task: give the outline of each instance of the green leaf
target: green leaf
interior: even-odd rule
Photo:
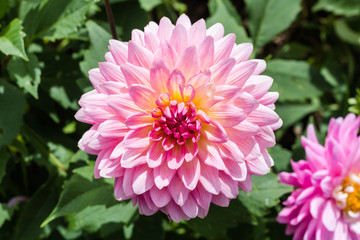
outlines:
[[[209,214],[203,219],[196,218],[189,221],[189,227],[199,233],[207,239],[228,239],[227,234],[227,230],[236,226],[238,222],[242,222],[254,224],[256,223],[256,219],[249,212],[242,203],[235,199],[231,201],[229,207],[226,208],[213,205],[210,207]]]
[[[56,206],[50,215],[46,219],[41,225],[44,226],[58,217],[65,216],[79,212],[89,206],[104,204],[106,206],[112,205],[116,203],[113,194],[113,186],[104,182],[100,180],[93,180],[93,169],[94,165],[75,169],[73,176],[69,180],[65,182],[60,198]]]
[[[141,8],[148,12],[150,11],[154,8],[162,3],[162,1],[160,0],[138,0],[140,4]]]
[[[24,60],[28,60],[28,58],[25,52],[24,45],[24,38],[26,35],[22,30],[23,28],[20,20],[16,18],[16,19],[12,20],[6,28],[1,31],[0,36],[0,51],[4,53],[6,55],[12,55],[20,57],[24,59]]]
[[[9,0],[0,0],[0,19],[2,19],[5,15],[9,7]]]
[[[16,58],[12,58],[9,62],[7,67],[11,78],[16,82],[18,86],[22,88],[27,92],[31,94],[34,98],[38,99],[38,86],[41,80],[41,71],[37,57],[33,53],[28,53],[29,61],[25,61],[22,59]]]
[[[90,20],[86,22],[86,27],[89,33],[90,44],[90,48],[84,53],[84,61],[80,62],[80,67],[85,76],[87,76],[90,69],[98,67],[98,62],[103,61],[105,54],[108,50],[109,40],[112,38],[110,33],[108,32],[94,21]]]
[[[352,44],[356,46],[360,46],[360,32],[356,32],[349,27],[345,20],[339,19],[340,20],[336,20],[334,23],[335,32],[340,39],[348,43]]]
[[[114,223],[122,223],[127,224],[132,219],[133,215],[137,212],[137,208],[132,206],[132,201],[127,203],[119,203],[108,208],[105,207],[105,205],[101,205],[89,206],[79,212],[72,214],[67,217],[69,224],[69,230],[74,231],[83,229],[89,232],[95,232],[99,230],[102,225],[113,222]]]
[[[273,147],[269,149],[268,150],[269,155],[270,154],[274,161],[274,167],[277,172],[285,171],[289,169],[288,168],[290,164],[290,159],[292,154],[291,151],[288,150],[282,147],[278,144]]]
[[[4,145],[9,144],[15,138],[19,131],[20,126],[22,122],[22,117],[26,103],[24,95],[22,92],[12,85],[0,79],[0,140],[0,147]]]
[[[343,15],[348,17],[355,16],[360,14],[360,1],[356,0],[319,0],[314,6],[312,10],[316,12],[317,11],[323,10],[327,11],[332,12],[338,15]]]
[[[27,202],[25,208],[21,212],[20,216],[15,228],[14,235],[13,239],[20,240],[37,240],[41,238],[45,233],[45,229],[40,227],[41,222],[46,218],[53,208],[55,204],[58,197],[59,187],[59,183],[57,178],[53,177],[37,190],[35,194],[31,197],[29,202]]]
[[[10,215],[9,210],[6,204],[0,203],[0,228],[3,225],[6,220],[10,220]]]
[[[225,34],[234,33],[236,36],[236,43],[248,42],[250,41],[247,35],[245,28],[243,27],[241,19],[235,8],[229,0],[210,0],[208,4],[209,8],[210,16],[206,21],[207,26],[209,27],[216,23],[220,23],[223,24],[225,30]]]
[[[86,14],[94,3],[94,1],[76,0],[64,0],[60,1],[56,0],[44,0],[41,4],[27,14],[24,21],[24,27],[30,38],[30,42],[36,38],[40,38],[51,41],[65,38],[77,31],[79,26],[81,26],[85,20]]]
[[[300,120],[307,115],[318,110],[320,106],[309,104],[281,104],[277,105],[276,110],[275,110],[283,121],[283,125],[282,128],[284,129],[294,124]]]
[[[1,148],[0,151],[1,160],[0,163],[0,184],[1,182],[3,177],[5,176],[6,172],[6,166],[8,161],[10,157],[9,153],[6,150],[6,148]],[[0,220],[0,227],[1,225],[1,218]],[[1,213],[0,215],[1,217]]]
[[[245,0],[246,5],[249,18],[249,27],[252,38],[256,48],[260,48],[270,41],[278,34],[283,31],[287,29],[295,19],[298,14],[301,10],[301,0],[290,0],[292,1],[284,0]]]
[[[269,208],[273,207],[279,203],[279,198],[286,193],[290,192],[292,189],[292,187],[281,184],[278,182],[277,175],[273,173],[268,173],[267,175],[261,176],[251,176],[252,180],[253,186],[252,192],[247,193],[242,191],[239,193],[238,198],[251,213],[259,217],[261,217],[267,214]]]
[[[312,83],[312,79],[322,79],[318,72],[307,63],[303,61],[287,60],[275,59],[268,62],[267,68],[264,74],[269,76],[273,78],[274,80],[271,90],[279,92],[279,101],[284,101],[288,100],[292,101],[297,100],[304,100],[308,98],[319,96],[323,93],[320,90],[316,85]]]

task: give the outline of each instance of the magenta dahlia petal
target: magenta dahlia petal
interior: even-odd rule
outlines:
[[[309,125],[307,132],[307,137],[302,137],[301,142],[305,149],[307,161],[301,160],[297,162],[291,162],[294,172],[290,173],[283,172],[279,174],[280,182],[293,186],[296,188],[283,204],[286,206],[278,215],[277,220],[281,223],[287,224],[287,229],[286,234],[294,234],[294,239],[351,239],[355,240],[360,238],[360,200],[359,196],[360,192],[360,148],[359,150],[360,138],[358,135],[360,123],[360,117],[357,117],[353,114],[349,114],[344,118],[331,119],[327,135],[324,146],[320,145],[317,139],[313,125]]]
[[[162,210],[173,221],[207,216],[211,202],[220,206],[228,206],[230,200],[236,198],[239,188],[250,192],[252,187],[251,175],[262,175],[268,173],[273,162],[266,149],[275,145],[274,130],[280,127],[282,122],[274,111],[274,104],[278,97],[277,92],[268,92],[273,80],[269,77],[261,75],[267,65],[261,60],[248,60],[252,53],[253,47],[251,43],[235,44],[235,34],[224,35],[224,27],[218,23],[206,29],[206,22],[202,19],[193,24],[186,15],[181,15],[174,26],[168,18],[162,18],[159,24],[151,22],[142,31],[133,29],[129,43],[110,39],[109,52],[105,54],[105,62],[99,63],[99,68],[89,70],[89,78],[95,89],[83,95],[79,102],[81,108],[76,115],[77,120],[93,125],[83,136],[79,143],[79,147],[88,153],[98,155],[94,171],[95,177],[115,178],[114,191],[116,200],[132,199],[134,205],[138,204],[140,214],[150,215]],[[300,182],[295,177],[283,174],[283,178],[288,182]],[[304,140],[314,153],[324,150]],[[338,236],[342,234],[343,229],[340,225],[336,227]],[[339,147],[334,145],[333,159],[339,158],[335,150]],[[324,189],[328,186],[324,181]],[[304,178],[301,182],[310,180]],[[347,131],[346,136],[352,135]]]

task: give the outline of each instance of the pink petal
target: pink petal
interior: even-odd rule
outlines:
[[[210,36],[209,36],[205,38],[199,46],[198,49],[198,55],[200,60],[201,58],[200,64],[200,68],[202,71],[209,68],[209,67],[213,65],[214,57],[214,39]]]
[[[341,220],[340,219],[337,223],[334,233],[334,239],[347,239],[348,237],[348,225],[344,222]]]
[[[182,25],[187,29],[189,29],[191,26],[191,22],[189,18],[186,14],[181,14],[179,18],[177,19],[176,24],[177,25],[181,24]]]
[[[158,49],[160,42],[159,38],[157,37],[157,33],[155,32],[147,32],[145,31],[144,39],[145,43],[145,47],[151,51],[153,54]]]
[[[127,43],[116,40],[111,39],[109,42],[110,44],[109,49],[114,58],[114,59],[117,64],[117,65],[121,65],[127,62],[128,52],[128,50]]]
[[[151,110],[156,107],[156,92],[152,89],[143,85],[135,84],[134,84],[130,87],[129,92],[129,94],[132,99],[137,106],[142,109],[147,110]]]
[[[233,101],[235,106],[242,109],[246,114],[250,114],[253,110],[257,109],[259,105],[258,101],[250,94],[246,92],[242,91],[239,91]]]
[[[101,85],[107,81],[101,73],[99,69],[97,68],[89,70],[88,75],[89,73],[89,78],[92,84],[96,90],[100,93],[102,93],[102,90]]]
[[[122,155],[120,162],[122,167],[127,169],[136,167],[137,166],[144,165],[146,162],[146,154],[147,150],[143,148],[139,148],[141,149],[126,149],[124,153]]]
[[[119,201],[127,200],[128,199],[132,197],[132,195],[128,196],[125,194],[122,184],[123,186],[123,177],[119,177],[121,178],[115,178],[114,185],[114,191],[115,199]]]
[[[318,217],[321,212],[323,208],[323,203],[324,205],[325,199],[322,197],[315,197],[311,200],[310,205],[310,212],[313,218],[318,218]]]
[[[152,200],[156,206],[160,208],[165,206],[170,202],[171,198],[171,196],[166,188],[162,188],[161,190],[156,187],[154,187],[149,191]]]
[[[251,192],[252,190],[252,186],[251,175],[248,173],[245,180],[240,182],[238,182],[238,183],[239,189],[240,187],[243,191],[247,192]]]
[[[163,17],[160,19],[158,31],[158,36],[161,40],[164,39],[168,41],[169,40],[172,33],[174,29],[174,25],[171,22],[167,17]]]
[[[135,129],[147,126],[152,125],[154,119],[149,113],[139,112],[141,113],[137,113],[133,114],[126,119],[125,123],[127,127],[131,129]]]
[[[240,163],[235,161],[229,160],[225,160],[224,162],[226,167],[227,168],[223,171],[227,174],[234,180],[236,181],[240,181],[240,182],[245,180],[247,175],[247,169],[245,161]]]
[[[230,198],[236,198],[237,194],[238,196],[239,191],[237,182],[235,181],[229,176],[222,171],[219,171],[219,176],[221,188],[221,193],[224,194],[225,197]]]
[[[123,141],[126,148],[143,148],[149,146],[150,142],[150,138],[148,136],[149,132],[152,130],[152,126],[149,126],[141,128],[131,130],[127,133]]]
[[[211,27],[207,29],[206,34],[207,36],[211,36],[216,40],[218,40],[223,37],[224,33],[224,28],[222,24],[218,23],[215,24],[211,26]]]
[[[99,64],[99,68],[101,73],[105,78],[107,81],[124,82],[125,82],[125,79],[123,74],[120,69],[120,67],[114,64],[107,62],[100,62]]]
[[[134,84],[150,85],[149,84],[149,78],[150,74],[149,70],[141,67],[139,67],[129,63],[126,63],[121,66],[121,69],[125,77],[126,82],[129,87]]]
[[[147,49],[134,42],[130,41],[128,45],[128,59],[129,63],[133,64],[137,66],[142,67],[149,69],[151,68],[154,57],[153,53]]]
[[[171,169],[178,169],[183,163],[185,156],[185,149],[181,146],[177,144],[175,144],[173,148],[167,152],[167,159],[168,167]]]
[[[272,110],[262,105],[259,105],[259,107],[250,113],[246,120],[250,122],[254,123],[260,126],[264,126],[269,125],[275,123],[279,120],[279,116]]]
[[[116,95],[111,95],[106,101],[107,105],[117,113],[117,117],[124,121],[131,115],[137,112],[143,111],[138,107],[136,106],[128,94],[118,94]]]
[[[217,122],[211,119],[210,124],[204,124],[204,125],[201,130],[201,134],[205,136],[209,141],[217,143],[225,143],[228,139],[227,133],[226,132],[224,128]]]
[[[270,168],[269,167],[262,156],[259,157],[255,159],[247,160],[246,162],[248,169],[249,173],[255,175],[264,175],[270,172]]]
[[[147,165],[145,163],[144,165],[136,167],[136,168],[133,175],[133,183],[132,185],[134,193],[138,194],[142,194],[147,191],[151,189],[154,184],[153,175],[152,169],[149,169]]]
[[[167,85],[168,91],[170,95],[174,98],[179,99],[181,99],[180,87],[178,86],[185,84],[185,78],[183,74],[178,70],[174,70],[171,74],[168,80]]]
[[[233,127],[228,129],[227,131],[229,138],[235,140],[233,141],[238,142],[246,140],[246,139],[259,133],[260,129],[258,125],[252,123],[247,121],[248,120],[245,120]]]
[[[191,194],[199,206],[205,209],[207,209],[210,207],[210,203],[212,198],[212,194],[205,189],[204,188],[201,184],[197,184],[199,185],[192,191],[191,190]]]
[[[226,128],[235,126],[244,120],[246,117],[243,110],[234,106],[227,104],[217,104],[215,105],[209,109],[208,114],[210,118],[218,122],[224,127]]]
[[[188,45],[188,38],[186,28],[182,25],[180,24],[176,26],[173,31],[170,40],[171,44],[180,56],[182,54],[185,49]]]
[[[161,41],[159,47],[155,53],[155,58],[162,59],[166,65],[169,69],[174,69],[176,63],[178,58],[178,55],[176,51],[169,43],[165,41]]]
[[[158,93],[162,93],[166,92],[166,85],[170,74],[169,70],[165,65],[162,60],[158,59],[156,59],[153,64],[153,68],[150,71],[150,83],[153,89]]]
[[[136,168],[130,168],[125,170],[123,181],[123,189],[126,196],[130,196],[135,195],[135,194],[132,187],[133,181],[133,177],[135,169]]]
[[[202,19],[200,19],[191,26],[189,30],[189,44],[192,45],[197,46],[205,39],[206,33],[206,24],[204,20]]]
[[[165,162],[158,167],[154,169],[154,181],[157,187],[160,189],[169,185],[176,171],[169,168]]]
[[[253,45],[250,43],[243,43],[234,47],[230,55],[230,57],[234,58],[236,61],[236,63],[245,62],[243,61],[249,60],[247,59],[251,56],[253,49]]]
[[[211,166],[220,170],[226,169],[222,158],[221,157],[217,144],[211,142],[207,140],[201,139],[198,142],[199,151],[198,154],[198,158],[204,163],[209,166]]]
[[[241,152],[239,148],[233,141],[230,140],[226,142],[218,145],[218,146],[221,151],[221,155],[231,160],[231,161],[242,162],[244,158],[244,156],[242,152]]]
[[[187,199],[185,203],[181,206],[181,208],[186,215],[191,218],[195,218],[198,214],[199,208],[195,200],[194,199],[191,194],[190,194]]]
[[[187,79],[200,72],[200,62],[198,54],[195,46],[191,46],[185,49],[185,50],[176,64],[175,68],[176,68],[182,72],[186,80]]]
[[[325,202],[325,204],[322,216],[322,222],[327,229],[327,230],[332,231],[334,231],[339,217],[340,217],[340,211],[332,201],[333,200],[329,200]]]
[[[235,64],[235,60],[231,58],[227,58],[221,60],[210,68],[211,74],[211,81],[212,81],[217,85],[221,85],[225,83],[229,74],[233,68]]]
[[[215,87],[215,94],[216,96],[220,96],[224,98],[224,101],[229,101],[237,95],[237,94],[240,90],[240,88],[236,86],[228,85],[219,85]]]
[[[247,62],[240,63],[235,65],[229,75],[227,79],[226,84],[230,85],[234,85],[240,88],[242,88],[245,84],[247,80],[248,80],[255,70],[257,65],[257,63],[255,62],[245,61]]]
[[[257,65],[253,73],[253,75],[258,75],[262,73],[266,68],[266,62],[264,60],[260,59],[253,59],[248,61],[257,63]]]
[[[179,178],[175,175],[172,180],[169,186],[168,187],[169,192],[176,204],[177,204],[180,206],[184,205],[184,204],[186,201],[190,192],[191,191],[187,189]]]
[[[225,195],[221,193],[217,195],[214,195],[212,198],[212,202],[217,205],[223,207],[228,207],[229,205],[230,199],[225,196]]]
[[[99,133],[104,137],[113,138],[121,138],[125,137],[125,136],[128,131],[126,125],[117,119],[110,119],[101,123],[98,128]]]
[[[150,168],[154,168],[158,167],[163,163],[165,156],[165,152],[162,146],[160,141],[156,142],[154,142],[147,152],[147,161],[148,165]]]
[[[145,44],[144,39],[144,32],[138,29],[135,29],[131,31],[131,41],[136,43],[142,46],[146,45]]]
[[[219,194],[221,187],[219,177],[218,175],[219,173],[218,169],[208,166],[204,164],[201,164],[201,168],[199,180],[202,185],[205,189],[207,191],[211,193],[216,195]]]
[[[187,141],[184,146],[185,146],[185,161],[188,162],[192,161],[195,156],[196,156],[198,152],[198,148],[197,144],[192,142],[193,141]]]
[[[267,93],[271,86],[273,82],[273,79],[270,77],[262,75],[258,76],[251,76],[246,83],[243,89],[244,91],[249,93],[255,97],[256,99],[260,99],[262,97]]]
[[[226,35],[225,37],[215,42],[214,61],[214,63],[216,63],[223,59],[228,58],[229,58],[231,52],[233,47],[234,47],[236,37],[235,34],[231,34],[233,33]]]
[[[195,157],[192,161],[183,163],[181,167],[178,170],[178,176],[182,181],[184,185],[187,189],[192,190],[196,187],[200,176],[200,163],[198,159],[196,158]]]

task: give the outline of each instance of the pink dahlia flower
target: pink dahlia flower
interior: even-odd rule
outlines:
[[[273,131],[281,126],[281,121],[274,111],[274,103],[278,97],[278,93],[268,91],[273,81],[270,77],[260,75],[264,70],[266,65],[263,60],[247,60],[252,52],[252,45],[247,43],[236,45],[234,33],[225,36],[222,24],[216,24],[207,29],[203,18],[192,25],[187,15],[181,15],[174,26],[167,17],[161,19],[159,25],[151,21],[146,27],[144,31],[134,30],[130,42],[110,41],[109,51],[105,56],[106,62],[99,63],[99,68],[89,70],[90,81],[96,89],[83,95],[79,102],[82,108],[76,114],[77,120],[94,125],[84,135],[79,142],[79,147],[88,153],[98,155],[95,167],[95,177],[115,178],[114,191],[117,200],[132,199],[133,203],[138,205],[141,214],[150,215],[160,210],[176,222],[198,216],[203,218],[207,213],[211,202],[221,206],[227,206],[230,200],[237,197],[239,187],[246,191],[251,191],[251,174],[260,175],[268,173],[273,162],[266,149],[275,145],[275,140]]]
[[[284,172],[279,174],[280,178],[280,182],[297,187],[283,204],[286,206],[279,214],[277,220],[281,223],[287,223],[286,234],[294,234],[294,239],[349,240],[356,240],[360,239],[360,139],[358,135],[360,123],[360,117],[356,117],[353,113],[344,118],[331,119],[327,136],[325,142],[325,146],[320,145],[316,137],[313,125],[308,126],[307,137],[303,137],[301,141],[306,153],[307,160],[301,160],[297,162],[291,162],[294,173],[288,173]]]

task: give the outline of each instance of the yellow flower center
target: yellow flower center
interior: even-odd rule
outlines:
[[[349,177],[346,177],[342,184],[342,192],[347,193],[346,204],[345,210],[346,212],[351,211],[355,213],[356,212],[360,211],[360,184],[359,179],[360,181],[360,176],[358,173],[357,175],[353,174]]]

